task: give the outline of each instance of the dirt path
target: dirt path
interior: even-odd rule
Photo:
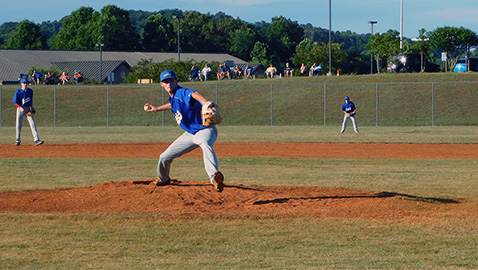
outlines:
[[[318,218],[326,217],[377,219],[403,219],[420,221],[445,222],[455,221],[461,223],[477,224],[478,201],[459,201],[443,198],[430,198],[418,197],[411,194],[400,194],[385,192],[377,193],[366,191],[322,188],[318,187],[250,187],[238,185],[227,185],[222,193],[215,192],[209,183],[196,181],[182,181],[171,186],[159,187],[148,184],[153,179],[135,180],[118,179],[118,181],[101,183],[93,186],[69,189],[43,190],[8,193],[0,193],[0,211],[43,212],[76,213],[86,212],[163,213],[192,216],[217,215],[235,216],[308,217]],[[214,146],[219,157],[285,157],[308,158],[316,157],[349,158],[436,158],[444,159],[467,158],[478,158],[478,145],[434,144],[337,144],[315,143],[219,143]],[[122,143],[120,144],[47,144],[37,147],[27,144],[16,147],[12,145],[0,144],[0,158],[132,158],[157,157],[169,144],[158,143],[152,144],[144,143],[136,144]],[[196,150],[186,156],[193,157],[201,157],[201,152]]]

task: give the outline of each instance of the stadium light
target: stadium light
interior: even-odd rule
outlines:
[[[371,36],[373,36],[373,25],[379,23],[376,21],[368,21],[369,24],[371,24]],[[371,65],[371,69],[370,73],[373,74],[373,51],[372,49],[371,55],[371,59],[370,61]]]

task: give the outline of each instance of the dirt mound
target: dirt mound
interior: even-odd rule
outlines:
[[[121,212],[126,213],[164,213],[194,216],[212,215],[295,217],[311,217],[315,218],[326,217],[379,219],[419,219],[453,215],[457,217],[466,213],[468,207],[476,207],[476,205],[467,206],[456,201],[436,198],[425,198],[409,195],[384,192],[377,193],[365,191],[338,189],[331,189],[312,187],[250,187],[239,185],[226,185],[225,190],[221,193],[216,192],[208,182],[186,181],[181,181],[170,186],[160,187],[148,184],[153,180],[129,180],[118,182],[108,182],[86,187],[67,189],[27,191],[8,193],[2,193],[0,197],[0,211],[5,211],[65,213],[82,213],[86,212],[101,213]]]

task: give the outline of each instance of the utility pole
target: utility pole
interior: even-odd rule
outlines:
[[[369,24],[371,24],[371,38],[373,35],[373,25],[379,23],[376,21],[368,21]],[[371,69],[370,74],[373,74],[373,50],[372,48],[371,57],[370,63],[371,65]]]
[[[180,60],[180,19],[184,18],[183,17],[179,15],[173,15],[173,19],[174,18],[178,19],[178,25],[177,36],[178,36],[177,38],[178,42],[177,40],[178,48],[178,63]]]

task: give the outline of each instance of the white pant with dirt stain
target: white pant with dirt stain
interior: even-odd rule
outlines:
[[[157,177],[163,182],[170,180],[170,168],[171,164],[174,159],[195,149],[200,146],[203,152],[204,167],[212,185],[213,183],[213,177],[215,172],[218,171],[218,160],[213,148],[213,146],[217,138],[217,128],[214,126],[201,130],[194,135],[186,132],[175,140],[160,156],[157,168]]]

